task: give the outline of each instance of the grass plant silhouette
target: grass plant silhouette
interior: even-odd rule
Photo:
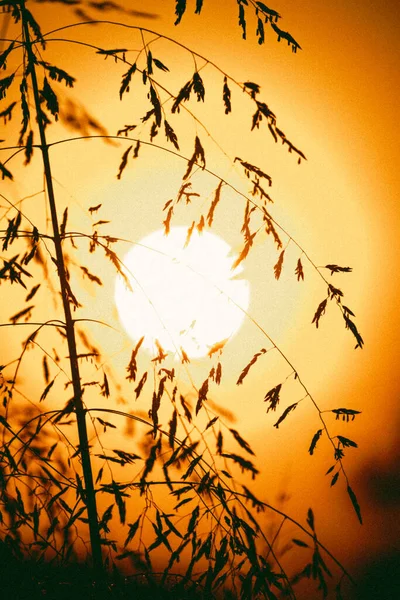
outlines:
[[[125,377],[136,398],[148,393],[149,415],[102,406],[112,394],[113,374],[85,326],[96,320],[85,318],[75,282],[77,274],[99,289],[104,275],[81,263],[77,249],[82,242],[89,243],[88,256],[100,253],[129,286],[127,270],[115,248],[122,239],[102,233],[107,221],[99,217],[90,232],[68,230],[68,204],[63,211],[57,199],[52,153],[59,144],[78,144],[87,138],[126,145],[115,173],[119,180],[141,156],[143,148],[173,156],[182,169],[182,180],[175,197],[165,204],[163,222],[167,234],[178,212],[198,195],[194,174],[205,174],[216,183],[207,209],[188,227],[187,243],[196,227],[199,232],[213,225],[216,211],[227,189],[244,202],[243,246],[232,266],[239,266],[250,254],[255,238],[270,237],[277,249],[274,277],[280,279],[289,243],[299,254],[293,273],[299,282],[305,280],[304,263],[314,270],[326,291],[311,320],[317,328],[329,305],[335,305],[358,347],[364,346],[351,309],[345,305],[343,291],[331,283],[331,276],[352,270],[332,263],[318,268],[301,245],[275,220],[270,209],[272,177],[261,168],[237,156],[232,162],[251,188],[247,194],[209,165],[201,131],[217,144],[192,107],[206,100],[206,68],[220,75],[224,114],[234,111],[234,91],[246,94],[250,108],[250,130],[264,127],[275,142],[279,142],[300,162],[307,158],[278,125],[277,116],[262,99],[260,86],[252,81],[238,82],[216,64],[179,42],[145,27],[95,19],[90,14],[118,10],[127,21],[129,10],[112,2],[68,2],[85,20],[44,33],[34,14],[35,1],[2,0],[3,19],[20,33],[8,40],[6,26],[1,44],[0,114],[10,133],[1,143],[0,173],[7,184],[27,175],[40,156],[45,186],[38,194],[47,203],[49,231],[26,214],[21,199],[16,203],[2,192],[0,288],[22,291],[1,329],[27,330],[19,356],[7,356],[0,367],[2,398],[0,464],[1,551],[29,575],[21,584],[21,593],[76,594],[72,581],[77,578],[87,597],[121,598],[133,593],[141,597],[217,597],[249,599],[296,598],[296,586],[305,579],[313,580],[321,594],[326,597],[333,563],[338,598],[344,581],[353,581],[349,573],[319,540],[311,507],[304,526],[279,509],[255,497],[246,478],[240,484],[238,472],[255,479],[259,472],[251,445],[210,402],[213,389],[223,381],[223,342],[210,348],[211,367],[203,381],[193,383],[191,399],[178,379],[176,361],[158,344],[151,359],[142,354],[140,339],[131,351]],[[148,107],[137,122],[122,126],[113,136],[83,106],[71,101],[63,110],[63,87],[74,89],[75,77],[46,59],[48,48],[67,30],[91,28],[95,23],[130,29],[140,42],[139,51],[106,47],[78,39],[72,41],[101,59],[113,60],[123,70],[117,94],[123,101],[133,88],[144,91]],[[360,412],[343,406],[322,412],[296,368],[273,339],[249,314],[248,318],[264,337],[266,346],[256,352],[238,374],[237,385],[245,385],[247,376],[273,353],[285,363],[289,375],[264,393],[266,411],[280,412],[274,425],[278,429],[302,402],[311,402],[322,424],[310,441],[309,454],[314,454],[323,437],[332,446],[331,486],[342,480],[360,523],[362,513],[344,467],[344,454],[358,444],[345,436],[331,434],[326,412],[332,413],[337,420],[352,421]],[[245,39],[248,18],[256,18],[258,44],[265,43],[266,29],[296,52],[301,49],[293,37],[278,26],[281,16],[261,2],[238,0],[239,24]],[[194,73],[177,88],[169,89],[166,78],[170,71],[156,45],[161,40],[193,57]],[[290,574],[283,564],[278,541],[285,523],[297,527],[301,536],[291,539],[291,551],[308,549],[309,558],[299,572]],[[111,445],[106,441],[122,421],[134,429],[141,453]],[[183,113],[197,124],[190,157],[181,152],[180,120]],[[43,371],[43,387],[40,393],[24,383],[21,372],[27,360]],[[280,516],[281,523],[273,538],[267,536],[256,515],[268,512]],[[288,381],[297,383],[296,401],[282,409],[282,393]],[[178,363],[190,374],[191,362],[184,348],[177,348]],[[176,0],[176,25],[183,19],[187,1]],[[134,496],[135,519],[128,521],[128,499]],[[118,564],[130,564],[131,579],[119,573]],[[160,423],[160,410],[168,405],[168,427]],[[85,364],[93,365],[98,376],[87,380]],[[101,204],[89,207],[90,218],[101,215]],[[169,499],[164,508],[156,491],[161,487]],[[73,565],[83,559],[89,564],[85,574]],[[115,528],[124,532],[124,543],[115,539]],[[34,316],[46,305],[46,320]],[[13,164],[23,155],[22,173]],[[51,398],[58,404],[56,410],[46,404]],[[196,1],[196,12],[201,13],[203,1]],[[16,143],[14,124],[21,121]],[[60,121],[67,126],[61,138]]]

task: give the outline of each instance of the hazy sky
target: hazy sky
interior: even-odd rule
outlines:
[[[306,281],[296,283],[293,270],[300,253],[290,244],[287,270],[276,283],[271,270],[277,256],[271,254],[272,244],[256,245],[244,267],[251,286],[250,314],[271,334],[301,374],[323,410],[344,406],[363,411],[354,423],[340,425],[338,432],[358,441],[360,448],[346,454],[349,474],[360,497],[366,524],[359,529],[343,485],[331,490],[324,476],[330,460],[324,450],[318,458],[307,455],[308,444],[319,423],[310,408],[299,407],[277,431],[262,402],[272,365],[280,373],[281,366],[272,364],[257,370],[244,396],[234,385],[235,374],[265,342],[248,321],[227,349],[227,373],[232,379],[225,390],[231,409],[236,411],[245,437],[253,436],[256,449],[270,467],[260,481],[259,494],[268,488],[270,501],[282,489],[292,496],[287,507],[301,517],[312,503],[321,522],[328,512],[332,523],[342,523],[339,528],[322,523],[325,539],[354,562],[360,542],[367,548],[389,548],[395,541],[397,508],[387,495],[375,502],[366,482],[367,468],[381,473],[383,487],[398,440],[399,350],[398,286],[400,163],[399,159],[398,102],[400,51],[398,1],[340,0],[332,3],[315,0],[278,0],[270,6],[284,16],[279,26],[293,35],[303,49],[294,55],[283,41],[278,45],[275,34],[267,29],[265,45],[259,46],[254,35],[255,21],[248,17],[248,41],[241,40],[236,2],[205,0],[202,16],[192,15],[194,2],[188,2],[188,13],[176,29],[173,25],[173,1],[130,2],[130,6],[159,14],[159,18],[140,20],[145,27],[167,33],[216,63],[239,81],[255,81],[262,86],[262,97],[277,115],[280,126],[309,159],[298,166],[295,158],[274,143],[264,130],[250,133],[251,110],[245,108],[239,91],[232,95],[233,114],[225,117],[221,108],[222,83],[208,66],[204,68],[204,80],[218,81],[218,95],[211,90],[200,115],[227,153],[257,164],[275,179],[270,192],[277,204],[270,210],[319,266],[331,263],[353,267],[352,274],[334,275],[330,281],[345,291],[345,302],[355,313],[366,348],[354,350],[354,340],[331,305],[317,332],[311,322],[316,307],[325,296],[325,289],[306,264]],[[105,164],[107,148],[87,150],[69,172],[77,148],[72,145],[53,152],[58,176],[69,193],[85,207],[103,202],[104,218],[114,218],[112,226],[122,236],[139,239],[161,225],[163,205],[179,181],[182,168],[172,158],[156,164],[161,179],[156,181],[154,158],[147,155],[117,184],[115,175],[121,148],[112,148],[113,160]],[[61,44],[56,51],[59,61],[69,61],[68,70],[87,78],[82,87],[86,104],[102,122],[112,121],[109,131],[126,124],[134,111],[132,98],[118,104],[119,69],[114,79],[115,103],[108,100],[107,76],[69,54]],[[215,230],[237,250],[243,204],[223,206]],[[46,20],[45,31],[71,19],[67,10],[38,5],[34,7]],[[139,38],[114,32],[100,35],[104,47],[136,47]],[[80,39],[98,35],[98,28],[72,33]],[[112,319],[114,307],[102,299],[101,311]],[[223,159],[217,166],[224,177],[232,174]],[[160,54],[173,61],[173,53],[160,43]],[[180,224],[191,224],[183,212],[178,218]],[[350,532],[344,540],[338,538],[348,527]],[[16,195],[30,188],[26,181]],[[219,109],[209,108],[208,102],[219,103]],[[178,86],[186,82],[173,73]],[[212,191],[211,183],[205,183],[206,194]],[[189,68],[182,57],[181,70]],[[118,13],[105,17],[117,21]],[[184,150],[190,155],[193,141]],[[110,59],[102,68],[113,67]]]

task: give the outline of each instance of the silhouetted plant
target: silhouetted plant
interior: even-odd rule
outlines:
[[[225,339],[210,348],[208,376],[194,384],[191,399],[176,375],[174,358],[157,342],[154,357],[146,359],[141,338],[131,352],[126,378],[136,397],[149,393],[149,416],[100,406],[89,406],[86,398],[110,398],[112,370],[105,366],[102,351],[84,328],[89,319],[79,317],[82,306],[71,276],[78,274],[95,286],[102,286],[101,274],[80,263],[79,243],[88,241],[90,254],[101,252],[128,286],[135,280],[114,249],[121,239],[100,233],[107,220],[96,220],[91,231],[68,231],[68,205],[62,210],[55,193],[51,154],[54,145],[93,137],[126,144],[115,174],[121,179],[145,146],[173,154],[183,164],[182,181],[175,198],[166,201],[162,221],[167,235],[179,208],[199,196],[191,177],[200,169],[216,181],[209,206],[188,228],[186,244],[194,232],[213,226],[215,212],[228,188],[244,201],[243,247],[233,264],[234,269],[250,254],[255,237],[270,236],[278,253],[273,275],[280,279],[289,243],[300,252],[292,272],[299,282],[305,280],[305,262],[320,277],[326,292],[311,321],[318,327],[329,305],[335,304],[360,349],[364,342],[355,324],[353,312],[343,303],[343,292],[324,277],[324,268],[332,275],[352,270],[332,263],[320,269],[294,238],[275,220],[270,210],[272,178],[261,168],[237,156],[233,161],[250,185],[250,193],[243,193],[209,166],[200,133],[196,131],[192,156],[182,155],[178,113],[186,112],[209,137],[214,139],[193,112],[193,103],[206,101],[205,65],[220,74],[222,103],[226,115],[234,110],[235,90],[246,94],[251,108],[248,115],[251,130],[265,126],[273,140],[282,144],[301,162],[307,158],[278,125],[277,117],[262,98],[260,85],[252,81],[240,83],[214,63],[175,40],[143,27],[122,23],[140,36],[141,49],[109,48],[74,40],[102,59],[114,59],[117,69],[122,65],[120,88],[114,91],[123,101],[133,87],[143,87],[149,106],[139,121],[148,127],[148,139],[136,134],[138,121],[124,126],[113,137],[84,107],[71,101],[66,111],[61,108],[62,87],[75,88],[75,77],[46,60],[46,49],[67,26],[45,34],[24,0],[1,0],[4,16],[21,29],[15,39],[3,39],[0,63],[5,75],[0,80],[1,117],[18,140],[0,148],[7,157],[0,162],[2,180],[14,181],[13,158],[24,154],[24,177],[40,150],[46,186],[41,192],[50,211],[51,233],[26,216],[22,206],[0,193],[6,205],[1,216],[2,261],[0,283],[25,290],[2,327],[29,329],[18,358],[6,357],[1,368],[2,397],[0,467],[1,529],[3,541],[14,557],[61,565],[79,560],[85,547],[94,567],[96,580],[101,580],[103,572],[129,558],[133,571],[144,579],[153,599],[161,586],[183,596],[213,597],[225,590],[225,597],[258,598],[296,597],[295,586],[303,578],[313,579],[326,597],[330,572],[323,555],[339,570],[338,597],[342,580],[352,578],[318,538],[311,508],[304,527],[283,511],[255,497],[246,478],[239,484],[238,471],[254,479],[259,472],[251,446],[209,400],[213,389],[222,383]],[[280,410],[274,427],[279,428],[302,401],[311,401],[322,424],[310,442],[309,453],[314,454],[323,436],[332,447],[331,486],[341,478],[361,523],[361,511],[343,464],[344,453],[358,444],[344,435],[331,435],[326,413],[331,411],[337,420],[352,421],[360,411],[341,407],[322,412],[294,366],[269,334],[248,315],[267,342],[238,373],[237,385],[243,385],[250,369],[254,369],[273,352],[288,366],[288,376],[264,393],[266,412]],[[238,0],[239,24],[246,38],[248,13],[255,13],[258,44],[264,44],[266,26],[296,52],[300,47],[293,37],[278,26],[280,15],[260,2]],[[161,39],[193,55],[194,73],[172,92],[158,76],[170,72],[156,46]],[[311,558],[295,576],[284,567],[277,543],[285,522],[297,527],[303,536],[291,539],[291,550],[307,548]],[[103,22],[90,17],[93,11],[119,10],[125,19],[131,11],[114,3],[59,0],[72,7],[88,22],[69,25],[69,29]],[[140,454],[127,447],[110,447],[106,440],[121,421],[138,425],[135,435]],[[19,372],[28,352],[31,363],[43,371],[44,387],[39,395],[21,384]],[[281,393],[290,379],[296,382],[301,398],[281,409]],[[256,515],[269,511],[283,520],[271,538]],[[53,318],[49,302],[47,319],[35,319],[44,282],[54,307]],[[48,138],[49,128],[61,119],[78,137]],[[153,565],[151,553],[160,546],[166,553],[162,571]],[[168,428],[159,424],[160,405],[170,405]],[[169,499],[163,509],[155,492],[159,486],[168,490]],[[176,25],[182,20],[187,0],[176,0]],[[86,380],[83,363],[93,363],[99,376]],[[182,347],[174,355],[184,367],[190,366],[190,358]],[[123,544],[115,539],[116,518],[125,532]],[[101,213],[100,204],[88,208],[91,217]],[[127,500],[135,492],[134,518]],[[42,342],[44,330],[53,330],[55,336]],[[51,398],[58,402],[56,411],[45,405]],[[153,142],[162,133],[168,145]],[[106,592],[118,598],[116,589],[109,585]],[[196,0],[196,12],[200,14],[203,2]],[[18,133],[12,128],[17,120],[22,121]],[[65,398],[59,384],[65,378]],[[180,573],[175,573],[178,563],[185,564]],[[147,392],[152,374],[154,390]]]

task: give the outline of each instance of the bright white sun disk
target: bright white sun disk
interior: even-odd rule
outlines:
[[[198,357],[207,354],[213,345],[231,337],[240,326],[249,302],[249,287],[247,281],[238,277],[242,267],[231,270],[234,259],[229,245],[214,234],[194,231],[186,248],[187,229],[183,227],[172,228],[168,236],[161,230],[152,233],[143,239],[128,252],[123,259],[124,271],[133,291],[129,290],[122,276],[117,277],[115,292],[115,299],[120,319],[128,334],[136,341],[145,335],[144,346],[154,352],[156,339],[165,351],[172,352],[177,358],[181,357],[181,347],[189,357]]]

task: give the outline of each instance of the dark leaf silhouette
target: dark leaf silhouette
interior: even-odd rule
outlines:
[[[328,287],[328,294],[330,298],[331,299],[335,298],[336,300],[340,302],[342,297],[343,297],[343,292],[338,288],[337,288],[331,284],[329,284]]]
[[[300,547],[303,547],[307,548],[310,546],[307,543],[302,540],[294,538],[292,538],[292,542],[296,545]]]
[[[128,535],[124,543],[125,548],[131,541],[132,541],[135,535],[138,530],[140,524],[141,516],[139,516],[136,521],[132,524],[129,524],[129,530]]]
[[[215,191],[214,197],[213,199],[206,218],[207,220],[208,225],[210,228],[213,222],[215,209],[220,200],[221,191],[223,183],[224,182],[220,181]]]
[[[33,153],[33,141],[34,135],[32,130],[31,129],[26,139],[25,154],[25,160],[24,164],[25,166],[29,164],[31,160]]]
[[[192,158],[188,161],[188,165],[187,170],[183,176],[183,180],[187,179],[191,173],[194,165],[199,165],[203,169],[205,168],[206,164],[205,154],[199,138],[196,135],[195,142],[195,147],[194,152]]]
[[[278,37],[278,43],[281,39],[285,39],[291,47],[293,52],[296,53],[298,49],[301,49],[301,47],[291,35],[291,34],[280,29],[275,23],[271,23],[271,25],[275,32],[277,33]]]
[[[74,86],[75,78],[68,74],[66,71],[48,63],[42,61],[40,63],[48,72],[51,79],[60,83],[64,82],[66,86],[71,88]]]
[[[101,417],[97,417],[97,421],[103,426],[105,432],[108,426],[109,427],[115,429],[116,429],[116,426],[113,424],[100,418]]]
[[[278,280],[280,277],[282,269],[284,256],[285,251],[283,250],[280,254],[280,255],[277,262],[274,267],[274,274],[276,279]]]
[[[8,122],[6,121],[11,121],[12,117],[12,112],[15,107],[17,104],[17,102],[12,102],[8,107],[1,112],[0,113],[0,118],[3,118],[5,124]]]
[[[220,362],[218,362],[215,377],[215,383],[218,385],[220,385],[222,376],[222,366]]]
[[[1,161],[0,164],[0,173],[1,171],[2,180],[4,180],[6,178],[13,180],[13,176],[12,174],[5,166]]]
[[[19,137],[18,144],[23,145],[24,137],[29,125],[30,119],[30,114],[28,101],[27,97],[28,89],[27,81],[24,76],[21,81],[20,88],[21,107],[22,115],[22,124]]]
[[[11,75],[0,80],[0,100],[4,99],[6,96],[7,90],[11,85],[14,79],[14,75]]]
[[[219,431],[217,437],[217,453],[218,455],[222,455],[223,445],[223,435],[221,431]]]
[[[43,372],[44,379],[46,384],[49,383],[50,378],[50,374],[48,365],[47,356],[45,355],[44,354],[42,362]]]
[[[303,266],[300,258],[299,257],[295,271],[296,276],[298,281],[303,280],[304,280],[304,275]]]
[[[170,125],[165,119],[164,121],[165,133],[167,140],[171,142],[178,151],[179,151],[179,146],[177,137],[173,129]]]
[[[223,101],[225,109],[225,114],[229,114],[232,110],[231,103],[231,92],[227,82],[227,78],[228,77],[224,76],[223,95]]]
[[[153,57],[153,62],[157,68],[165,72],[168,72],[169,70],[167,66],[158,59]]]
[[[256,34],[258,37],[258,42],[261,46],[263,44],[265,40],[264,27],[263,21],[259,18],[257,20],[257,25]]]
[[[37,285],[33,287],[26,297],[24,302],[28,302],[29,301],[35,296],[41,285],[42,284],[37,284]]]
[[[287,407],[278,420],[274,425],[274,427],[279,428],[280,423],[288,416],[290,412],[294,410],[297,406],[298,402]]]
[[[177,17],[176,22],[175,20],[175,25],[179,24],[182,18],[182,17],[186,10],[186,0],[175,0],[175,5],[176,3],[175,9],[175,13]]]
[[[177,96],[172,106],[171,111],[172,113],[179,112],[182,101],[187,101],[190,99],[190,95],[193,88],[193,79],[191,79],[182,87]]]
[[[42,98],[45,102],[46,106],[49,111],[55,118],[55,120],[58,120],[59,110],[59,105],[57,95],[56,95],[48,82],[47,78],[45,76],[43,83],[43,88],[40,93]]]
[[[270,176],[263,171],[258,167],[246,161],[244,161],[239,157],[235,157],[234,162],[238,161],[243,167],[245,171],[245,176],[249,177],[251,172],[255,174],[259,177],[268,180],[270,187],[272,184],[272,180]]]
[[[339,441],[343,446],[344,447],[352,447],[356,448],[358,447],[357,443],[345,437],[338,435],[337,437]]]
[[[354,492],[350,486],[351,485],[348,485],[347,490],[357,516],[361,524],[363,523],[361,511],[357,498]]]
[[[80,268],[85,276],[88,277],[89,280],[95,283],[100,286],[102,286],[103,285],[101,279],[97,276],[91,273],[86,267],[82,266],[80,266]]]
[[[105,60],[110,56],[114,57],[116,63],[118,59],[118,55],[121,54],[122,56],[122,60],[126,61],[125,60],[125,56],[127,51],[127,48],[115,48],[111,49],[100,49],[96,51],[96,53],[104,56]]]
[[[193,532],[199,517],[200,511],[199,506],[196,506],[192,513],[191,517],[189,521],[187,532],[185,536],[186,537],[190,535]]]
[[[151,447],[149,455],[145,463],[145,467],[142,474],[140,482],[144,484],[148,475],[150,474],[154,467],[157,455],[161,447],[161,438],[159,438],[157,442]]]
[[[40,401],[46,400],[45,399],[53,386],[55,381],[55,379],[52,380],[52,381],[48,383],[48,384],[45,388],[40,397]]]
[[[13,49],[16,41],[12,41],[6,49],[5,51],[0,54],[0,70],[4,69],[4,71],[7,67],[7,59],[9,55]]]
[[[282,246],[282,242],[277,231],[275,227],[271,216],[268,212],[265,207],[262,207],[263,215],[263,220],[264,220],[266,224],[266,228],[265,230],[268,235],[271,233],[273,237],[277,247],[279,250]]]
[[[8,319],[14,324],[16,324],[21,318],[25,317],[25,320],[29,319],[29,318],[34,307],[35,306],[31,305],[23,309]]]
[[[124,75],[122,81],[121,86],[119,91],[120,99],[122,99],[122,97],[125,92],[129,92],[131,79],[133,74],[137,71],[137,67],[135,62],[128,70]]]
[[[196,0],[196,5],[195,14],[200,14],[202,9],[203,4],[203,0]]]
[[[350,418],[351,418],[352,422],[354,420],[356,415],[361,414],[361,411],[353,410],[355,409],[337,408],[339,409],[333,409],[332,412],[337,415],[336,416],[336,420],[337,420],[341,417],[343,421],[345,421],[349,422]]]
[[[268,391],[264,398],[264,402],[269,402],[269,407],[268,405],[267,411],[268,413],[271,409],[275,411],[280,399],[280,393],[282,385],[283,384],[279,384],[276,386]]]
[[[253,508],[257,508],[257,512],[264,512],[265,508],[263,504],[245,485],[242,485],[243,490],[247,498],[251,501]]]
[[[242,468],[242,472],[247,471],[251,472],[253,480],[258,473],[259,473],[258,469],[254,466],[252,462],[238,455],[231,453],[222,453],[222,456],[231,460]]]
[[[187,403],[185,399],[181,394],[180,397],[180,401],[185,414],[186,419],[189,421],[189,424],[192,420],[192,416]]]
[[[117,483],[113,480],[110,487],[112,488],[118,509],[121,524],[125,524],[126,514],[126,506],[124,496],[128,495],[122,491],[123,488],[124,487]]]
[[[135,130],[137,126],[135,125],[125,125],[125,127],[117,131],[117,136],[124,134],[126,138],[127,137],[129,133]]]
[[[205,95],[205,90],[204,86],[203,81],[198,71],[196,71],[193,76],[193,91],[196,93],[198,102],[199,101],[203,101],[204,103]]]
[[[123,153],[120,165],[119,166],[119,171],[117,175],[117,179],[121,179],[122,174],[127,164],[129,154],[131,151],[134,145],[130,145],[127,150]]]
[[[213,418],[208,422],[206,427],[204,431],[205,431],[214,425],[219,418],[220,417],[215,417]]]
[[[249,92],[252,99],[255,99],[256,95],[261,92],[260,91],[260,86],[256,83],[248,81],[243,84],[244,88],[244,90]]]
[[[246,24],[245,13],[244,4],[247,4],[247,0],[238,0],[239,8],[239,25],[242,29],[242,35],[243,39],[246,39]]]
[[[339,477],[340,472],[338,471],[332,478],[330,486],[333,487],[336,483]]]
[[[349,267],[341,267],[335,264],[329,264],[324,267],[331,271],[331,275],[335,274],[333,273],[344,272],[351,272],[353,268]]]
[[[144,336],[142,336],[137,343],[135,347],[132,351],[130,361],[127,367],[128,374],[126,378],[130,381],[134,381],[136,380],[137,368],[137,362],[136,360],[137,354],[144,340]],[[138,393],[136,397],[138,397]]]
[[[138,140],[134,149],[133,156],[133,158],[138,158],[140,148],[141,144],[142,143]]]
[[[309,508],[307,514],[307,523],[312,531],[315,531],[315,526],[313,509]]]
[[[236,383],[238,385],[242,385],[243,381],[247,375],[251,367],[255,364],[259,357],[267,352],[266,349],[262,348],[260,352],[256,353],[251,360],[244,368],[241,373]]]
[[[104,373],[103,379],[103,383],[101,386],[101,393],[104,397],[108,398],[110,395],[110,390],[108,380],[106,373]]]
[[[169,444],[172,449],[174,448],[175,438],[177,427],[177,413],[176,409],[174,409],[172,417],[169,423],[169,437],[168,435]]]
[[[162,115],[161,106],[158,96],[155,89],[152,84],[151,86],[150,84],[150,99],[154,109],[155,124],[156,122],[157,127],[160,127],[162,119]]]
[[[45,41],[42,34],[40,27],[38,23],[35,19],[30,11],[25,7],[24,8],[24,19],[26,19],[27,23],[33,34],[36,39],[41,43],[42,49],[45,49]]]
[[[355,324],[348,316],[346,312],[344,312],[343,315],[347,329],[349,329],[354,336],[357,342],[355,348],[363,348],[364,342],[364,341],[357,328]]]
[[[196,467],[202,459],[202,455],[198,455],[196,458],[191,461],[189,466],[185,473],[181,476],[181,480],[185,480],[191,476],[194,471]]]
[[[229,429],[233,436],[237,442],[245,451],[254,456],[254,453],[251,448],[249,444],[240,436],[239,432],[233,429]]]
[[[6,233],[3,239],[3,243],[2,248],[3,251],[7,250],[9,245],[11,245],[17,237],[19,228],[21,224],[22,218],[21,212],[18,212],[16,216],[12,219],[8,221],[8,225]]]
[[[267,16],[270,21],[273,22],[273,21],[277,22],[281,15],[277,12],[274,10],[267,7],[264,3],[260,2],[257,1],[256,4],[257,6],[265,16]]]
[[[198,398],[196,406],[196,416],[200,410],[202,406],[203,402],[207,400],[207,395],[209,386],[209,382],[208,377],[203,383],[199,390],[198,394]]]
[[[322,434],[322,429],[319,429],[315,434],[312,439],[309,449],[310,456],[311,454],[312,456],[314,452],[317,444]]]
[[[319,305],[315,314],[313,318],[312,323],[316,323],[315,324],[318,329],[319,325],[319,322],[320,318],[324,315],[326,308],[327,303],[327,299],[324,299]]]
[[[343,310],[345,315],[348,317],[350,314],[350,316],[354,316],[355,318],[355,314],[347,307],[348,306],[342,305]]]

